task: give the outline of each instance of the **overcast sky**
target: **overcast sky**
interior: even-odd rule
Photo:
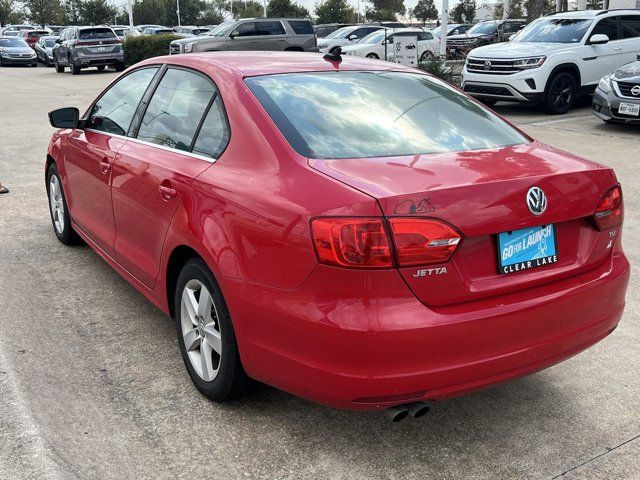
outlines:
[[[313,9],[318,0],[292,0],[306,7],[309,11],[313,13]],[[404,4],[407,9],[412,8],[416,5],[418,0],[404,0]],[[117,6],[121,6],[126,4],[126,0],[113,0]],[[439,11],[440,11],[442,0],[434,0],[435,4]],[[476,0],[478,5],[480,5],[483,3],[495,3],[495,0],[490,0],[486,2],[481,0]],[[458,0],[449,0],[450,8],[458,2]],[[357,6],[357,0],[349,0],[352,5],[356,8]],[[364,0],[360,0],[361,11],[364,11]],[[236,1],[242,1],[240,0],[233,0]]]

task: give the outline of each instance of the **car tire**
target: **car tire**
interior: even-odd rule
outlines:
[[[71,223],[65,195],[63,190],[62,183],[56,164],[52,163],[47,172],[47,180],[46,185],[49,202],[49,206],[54,232],[59,241],[66,245],[73,245],[81,243],[81,239],[73,229]]]
[[[121,72],[125,70],[125,64],[123,63],[118,63],[114,65],[116,72]]]
[[[70,65],[71,71],[73,75],[79,75],[81,72],[81,67],[78,65],[77,65],[70,61]]]
[[[544,109],[547,113],[556,115],[565,113],[572,107],[577,95],[577,82],[575,76],[568,72],[560,72],[552,77],[547,86],[545,97],[543,104]]]
[[[65,69],[65,67],[59,64],[57,57],[54,54],[54,59],[53,61],[55,69],[57,73],[64,73]]]
[[[373,59],[379,59],[378,55],[374,53],[370,53],[366,55],[366,58]]]
[[[181,354],[189,375],[196,388],[206,397],[218,403],[242,397],[251,390],[255,382],[247,376],[242,365],[232,322],[227,308],[216,280],[204,261],[198,258],[187,261],[180,273],[176,284],[175,307],[174,316]]]
[[[434,58],[434,54],[431,51],[427,50],[424,52],[423,52],[420,58],[420,61],[423,62],[427,61],[433,58]]]

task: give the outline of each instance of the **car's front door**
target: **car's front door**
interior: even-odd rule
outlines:
[[[113,208],[117,232],[115,247],[116,258],[119,264],[146,286],[153,287],[160,269],[161,255],[165,237],[174,213],[185,197],[193,180],[209,166],[219,151],[207,149],[201,146],[204,141],[205,147],[220,132],[219,128],[213,133],[209,125],[213,119],[224,115],[217,89],[210,79],[194,71],[172,67],[166,70],[152,96],[143,100],[147,106],[134,139],[127,142],[118,154],[113,173]],[[226,121],[218,120],[217,125],[227,130]]]
[[[586,53],[582,58],[586,58],[590,68],[585,69],[582,73],[583,77],[582,81],[583,85],[597,84],[601,78],[615,70],[625,62],[620,61],[623,57],[621,43],[619,39],[618,17],[607,17],[598,21],[589,34],[585,47]],[[604,44],[592,44],[591,39],[598,34],[604,34],[609,38],[609,42]]]
[[[159,68],[155,67],[138,70],[120,79],[101,96],[89,110],[84,129],[76,129],[69,137],[69,145],[64,161],[67,199],[71,216],[75,224],[104,252],[112,256],[115,237],[115,224],[111,198],[112,168],[118,153],[127,140],[126,135],[141,98]]]
[[[248,21],[239,24],[231,33],[228,40],[227,45],[228,50],[260,50],[260,41],[257,35],[257,22],[252,21]]]

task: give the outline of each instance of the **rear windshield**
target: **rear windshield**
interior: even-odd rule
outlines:
[[[288,22],[296,34],[314,34],[314,30],[312,25],[310,21],[304,20],[289,20]]]
[[[28,44],[22,39],[14,37],[6,37],[4,38],[0,38],[0,47],[28,47]]]
[[[115,38],[116,36],[112,30],[107,28],[95,28],[91,29],[86,29],[80,30],[79,35],[79,39],[83,40],[104,39],[111,38]]]
[[[45,46],[48,47],[53,47],[55,44],[56,39],[46,39],[44,42]]]
[[[246,82],[290,144],[301,155],[311,158],[343,158],[400,156],[444,152],[490,149],[526,143],[528,139],[489,111],[440,81],[420,74],[397,72],[346,72],[342,71],[273,75],[247,78]]]

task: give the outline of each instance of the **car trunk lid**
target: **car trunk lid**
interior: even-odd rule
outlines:
[[[330,160],[310,159],[310,166],[377,199],[385,217],[407,216],[437,218],[452,225],[462,234],[462,242],[446,264],[399,268],[407,284],[418,298],[428,305],[446,305],[503,294],[574,275],[598,266],[609,254],[612,238],[617,232],[599,232],[590,221],[601,197],[617,181],[612,170],[535,142],[529,144],[492,150],[459,152],[404,157]],[[556,237],[557,263],[507,274],[498,273],[497,234],[542,225],[554,225]],[[536,216],[531,213],[525,200],[528,190],[535,185],[546,193],[548,207],[542,215]]]

